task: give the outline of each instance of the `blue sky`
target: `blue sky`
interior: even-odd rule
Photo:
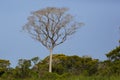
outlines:
[[[18,59],[22,58],[30,59],[36,56],[38,56],[42,59],[48,55],[49,55],[49,53],[47,49],[38,42],[32,39],[28,34],[21,31],[22,30],[22,26],[27,22],[27,17],[31,15],[30,12],[34,11],[48,7],[65,7],[69,8],[69,13],[74,16],[75,20],[86,23],[85,24],[85,26],[81,27],[77,32],[77,33],[68,38],[68,40],[54,49],[54,53],[63,53],[67,55],[75,55],[82,56],[86,55],[90,56],[94,58],[97,58],[101,60],[105,60],[106,59],[105,54],[112,50],[113,49],[117,46],[118,46],[118,41],[120,38],[120,33],[119,29],[120,23],[120,0],[0,0],[0,59],[5,59],[10,60],[12,65],[10,66],[16,66],[18,61]]]

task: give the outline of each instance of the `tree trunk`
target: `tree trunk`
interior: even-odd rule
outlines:
[[[50,49],[50,53],[49,64],[49,72],[52,72],[52,55],[53,49]]]

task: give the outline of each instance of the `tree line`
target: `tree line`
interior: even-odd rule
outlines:
[[[101,61],[98,59],[94,59],[88,56],[83,56],[81,57],[76,55],[68,56],[64,54],[53,54],[53,59],[52,63],[53,63],[52,67],[53,73],[60,75],[63,75],[67,73],[67,74],[76,75],[93,76],[93,75],[100,76],[112,76],[110,75],[120,76],[120,47],[116,47],[116,48],[112,50],[108,53],[106,54],[107,60]],[[13,78],[17,79],[34,78],[32,77],[39,79],[44,77],[48,77],[49,57],[48,55],[47,57],[42,60],[38,57],[35,57],[31,59],[19,59],[18,61],[18,65],[14,68],[10,67],[10,61],[8,60],[4,60],[0,59],[0,78],[12,80],[15,79]]]

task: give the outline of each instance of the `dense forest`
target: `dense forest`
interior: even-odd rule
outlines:
[[[48,72],[49,60],[49,56],[48,56],[42,60],[38,57],[34,57],[34,58],[27,60],[29,59],[19,59],[18,61],[18,65],[14,68],[13,68],[10,66],[11,64],[9,60],[6,60],[0,59],[0,80],[84,80],[84,79],[79,76],[85,76],[86,78],[85,80],[118,80],[120,75],[120,48],[119,46],[117,47],[106,54],[107,60],[101,61],[98,59],[94,59],[91,57],[87,56],[83,56],[81,57],[76,55],[70,56],[63,54],[53,54],[52,69],[52,73]],[[77,79],[72,77],[74,76],[78,76],[80,77]],[[109,78],[112,76],[114,76],[114,78]],[[102,77],[108,77],[105,79]],[[91,76],[95,76],[96,77],[94,77]],[[116,78],[118,79],[113,79]],[[101,76],[102,78],[100,78]]]

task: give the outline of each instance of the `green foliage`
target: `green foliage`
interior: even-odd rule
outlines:
[[[108,59],[109,60],[106,60],[102,62],[99,63],[98,70],[97,72],[99,75],[106,76],[118,75],[119,77],[120,73],[120,47],[116,47],[116,48],[112,50],[108,53],[106,55]]]
[[[16,66],[15,70],[14,74],[15,72],[15,77],[18,78],[25,78],[30,76],[30,71],[31,61],[29,60],[23,59],[19,59],[18,66]]]
[[[34,63],[35,66],[38,62],[39,60],[39,57],[35,57],[30,60]]]
[[[120,46],[118,47],[117,47],[111,51],[107,54],[106,53],[107,58],[111,61],[120,60]]]
[[[107,54],[106,55],[108,58],[108,60],[101,61],[101,63],[98,59],[94,59],[90,57],[86,56],[80,57],[76,55],[70,56],[69,56],[62,54],[53,54],[53,59],[52,63],[53,63],[52,67],[53,73],[49,73],[48,71],[49,61],[49,56],[42,60],[39,59],[39,57],[35,57],[29,60],[25,59],[19,59],[18,64],[15,68],[10,68],[10,62],[7,60],[0,60],[0,80],[119,80],[120,72],[120,67],[119,52],[119,47],[117,47],[117,48],[111,51]]]
[[[55,80],[60,77],[59,76],[59,75],[55,73],[51,73],[48,72],[44,73],[43,77],[42,75],[40,80]]]
[[[120,46],[118,47],[117,47],[108,53],[106,55],[108,59],[108,60],[103,61],[100,65],[101,67],[98,68],[100,69],[98,73],[104,75],[110,75],[108,76],[113,75],[120,75]]]
[[[72,56],[67,56],[63,54],[53,54],[53,67],[52,65],[53,69],[53,73],[54,72],[61,75],[61,74],[68,73],[77,74],[75,75],[83,74],[88,75],[95,74],[97,72],[98,60],[94,59],[93,59],[90,57],[80,57],[76,55]],[[49,57],[48,55],[42,62],[43,63],[39,63],[40,66],[45,65],[47,66],[48,65]]]
[[[1,76],[6,72],[7,72],[10,64],[9,60],[4,60],[0,59],[0,76]]]

